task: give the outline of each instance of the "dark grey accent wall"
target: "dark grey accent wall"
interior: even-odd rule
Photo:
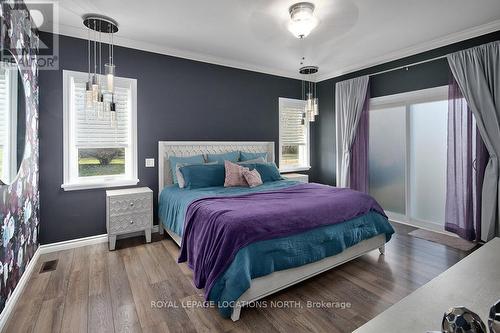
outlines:
[[[379,72],[406,65],[436,58],[454,52],[493,41],[500,40],[500,31],[492,33],[415,55],[334,78],[323,81],[318,84],[318,94],[320,102],[320,115],[312,127],[313,143],[312,168],[310,172],[310,176],[313,181],[334,185],[336,181],[336,171],[335,122],[334,91],[336,83],[347,79]],[[373,76],[370,79],[370,91],[371,97],[376,97],[441,86],[448,84],[451,74],[446,59],[444,58]]]
[[[118,76],[136,78],[138,82],[138,166],[139,186],[147,186],[153,189],[156,204],[158,185],[158,168],[144,168],[144,158],[155,157],[157,166],[158,140],[253,140],[278,142],[278,97],[301,98],[301,81],[199,62],[126,48],[116,47],[115,54]],[[60,187],[63,181],[63,103],[62,70],[87,71],[86,41],[60,35],[59,71],[40,71],[40,187],[41,217],[40,240],[42,244],[101,234],[105,233],[105,189],[64,192]],[[41,41],[47,41],[51,35],[42,32]]]

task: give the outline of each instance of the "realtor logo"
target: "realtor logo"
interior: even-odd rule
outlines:
[[[29,43],[18,43],[9,47],[12,49],[18,49],[16,53],[26,55],[25,47],[29,46],[33,48],[28,54],[33,55],[37,54],[36,49],[38,47],[38,54],[35,59],[38,65],[38,70],[59,70],[59,17],[58,2],[49,0],[42,1],[38,0],[25,0],[24,2],[29,11],[30,18],[32,22],[31,29],[29,35],[31,39]],[[27,14],[26,10],[21,7],[19,2],[10,0],[2,3],[2,12],[4,12],[4,6],[10,6],[10,18],[1,18],[12,20],[6,25],[2,25],[2,27],[18,24]],[[25,67],[29,64],[25,63],[28,59],[24,57],[19,57],[18,62],[19,66]],[[13,57],[8,53],[5,52],[1,55],[4,61],[6,57]],[[1,32],[8,35],[11,31]],[[51,32],[51,34],[43,32]],[[12,59],[13,63],[16,60]]]

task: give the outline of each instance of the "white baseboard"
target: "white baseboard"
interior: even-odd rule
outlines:
[[[30,278],[34,271],[41,253],[39,245],[30,261],[26,267],[24,272],[18,282],[12,293],[6,302],[5,306],[0,315],[0,331],[3,333],[4,327],[12,313],[13,310],[25,288]]]
[[[47,244],[39,246],[40,254],[44,254],[64,250],[97,244],[104,243],[108,242],[108,235],[106,234],[99,235],[81,238],[65,241]],[[117,236],[117,239],[121,239],[139,236],[144,234],[143,230],[136,232],[120,235]],[[154,225],[152,229],[152,233],[158,232],[158,225]]]
[[[26,286],[37,265],[40,255],[59,251],[107,242],[108,238],[107,234],[98,235],[48,244],[39,245],[28,265],[11,295],[7,301],[4,308],[0,314],[0,332],[2,332],[6,323],[8,320],[18,300]],[[136,232],[122,235],[118,235],[118,239],[128,238],[143,235],[143,231]],[[158,225],[153,225],[152,232],[154,233],[159,231]]]

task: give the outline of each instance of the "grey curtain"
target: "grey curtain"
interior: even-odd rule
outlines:
[[[466,100],[474,115],[482,138],[490,155],[485,172],[482,192],[481,217],[481,239],[487,241],[499,235],[499,188],[499,166],[498,156],[500,156],[500,43],[499,41],[447,55],[448,61],[452,72]]]
[[[337,115],[337,129],[339,130],[340,148],[339,154],[340,162],[340,170],[337,170],[337,175],[339,175],[339,180],[338,185],[341,187],[350,187],[350,172],[351,148],[354,141],[366,96],[369,79],[368,75],[349,80],[343,81],[336,84],[335,93],[335,107]]]

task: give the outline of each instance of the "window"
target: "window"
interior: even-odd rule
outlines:
[[[446,190],[447,143],[448,86],[371,99],[369,115],[369,192],[377,200],[392,219],[398,221],[436,230],[443,231],[445,210]]]
[[[281,172],[303,171],[310,169],[309,144],[310,146],[309,133],[309,122],[302,123],[305,102],[302,100],[283,98],[279,98],[279,164]]]
[[[72,190],[131,185],[137,185],[136,114],[136,89],[137,83],[136,79],[115,78],[115,88],[116,118],[112,119],[110,111],[104,111],[100,116],[96,115],[94,111],[85,109],[84,99],[85,95],[85,84],[88,79],[88,73],[68,71],[63,71],[64,105],[64,183],[61,187],[65,190]]]
[[[17,170],[17,113],[18,79],[18,70],[16,64],[11,64],[3,61],[0,71],[0,179],[5,180],[11,180],[15,177]]]

